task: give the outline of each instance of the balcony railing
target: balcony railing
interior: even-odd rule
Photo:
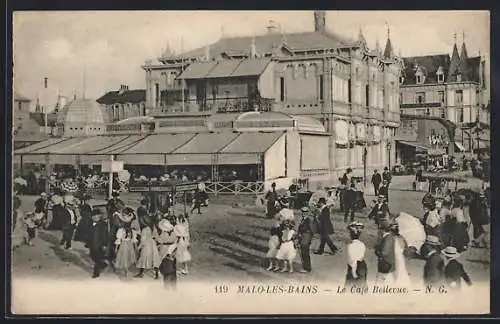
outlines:
[[[209,99],[201,102],[194,100],[187,101],[190,103],[195,103],[199,106],[199,111],[209,111],[219,113],[237,113],[255,111],[271,111],[274,101],[273,99],[258,98],[252,100],[246,97],[241,98],[233,98]]]

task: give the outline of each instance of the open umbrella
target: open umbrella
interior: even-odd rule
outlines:
[[[407,242],[408,247],[415,247],[418,252],[425,241],[426,236],[424,228],[419,219],[411,215],[404,212],[400,212],[398,216],[395,220],[398,223],[400,235],[404,237]]]

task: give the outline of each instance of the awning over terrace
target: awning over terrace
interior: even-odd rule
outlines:
[[[115,155],[115,159],[133,165],[201,165],[224,164],[256,164],[263,163],[262,156],[283,136],[285,132],[258,132],[246,133],[222,132],[220,133],[177,134],[154,134],[146,136],[132,135],[84,137],[63,139],[52,139],[18,150],[14,152],[15,159],[19,164],[21,155],[23,163],[44,163],[47,156],[51,164],[99,164],[104,160],[110,159],[110,155]]]

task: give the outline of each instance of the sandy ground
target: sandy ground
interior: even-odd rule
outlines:
[[[202,311],[209,301],[215,302],[215,286],[228,285],[234,291],[239,283],[246,282],[269,285],[297,283],[314,285],[319,282],[321,291],[335,291],[338,284],[343,282],[346,265],[345,244],[349,240],[341,212],[334,214],[335,244],[342,249],[335,255],[312,255],[313,272],[309,274],[286,274],[270,272],[264,269],[264,257],[267,250],[268,229],[272,221],[265,218],[261,209],[250,205],[251,199],[239,199],[240,203],[248,202],[249,206],[231,207],[226,198],[214,198],[201,216],[196,214],[191,217],[191,251],[193,259],[189,274],[178,279],[181,285],[206,288],[194,289],[196,295],[203,296],[197,309],[183,310],[176,308],[179,313],[197,313]],[[81,243],[76,242],[70,252],[62,249],[57,245],[61,235],[60,231],[40,231],[32,247],[23,246],[12,253],[13,304],[17,304],[17,312],[62,313],[62,301],[71,292],[86,290],[85,297],[112,296],[119,293],[109,293],[102,288],[108,286],[130,288],[141,290],[147,287],[161,287],[161,280],[153,280],[152,273],[142,279],[122,278],[108,268],[99,279],[90,279],[92,264],[88,252]],[[473,248],[462,254],[461,259],[473,282],[485,287],[474,300],[483,312],[489,309],[490,250]],[[409,191],[411,177],[395,177],[390,193],[391,211],[404,211],[417,216],[422,214],[420,203],[424,193]],[[366,260],[368,265],[368,280],[375,279],[376,260],[373,250],[376,234],[375,226],[366,219],[367,211],[356,215],[357,219],[368,225],[361,239],[367,244]],[[419,284],[422,276],[423,260],[408,260],[407,264],[412,283]],[[342,308],[329,311],[315,306],[304,309],[302,313],[358,313],[350,302]],[[54,299],[53,303],[42,303],[47,307],[40,307],[40,301],[34,296],[41,290],[32,286],[43,284],[53,288],[52,294],[45,288],[45,300]],[[445,310],[445,305],[455,305],[447,301],[440,307],[435,306],[425,308],[431,313],[453,313],[467,310],[462,307]],[[219,309],[218,313],[246,311],[237,307],[224,308],[218,301],[218,307],[209,309]],[[23,197],[23,210],[30,210],[35,197]],[[93,313],[98,305],[93,308],[88,305],[75,313]],[[416,310],[414,299],[407,306],[408,311]],[[171,313],[171,310],[162,310],[161,305],[155,313]],[[385,313],[398,312],[396,307],[391,307]],[[270,304],[266,302],[259,309],[261,313]],[[104,313],[114,307],[108,306],[100,312]],[[296,262],[296,268],[300,270],[300,258]],[[297,309],[291,308],[290,312],[296,313]],[[367,202],[375,197],[367,196]],[[252,305],[261,304],[255,300]],[[368,311],[369,306],[360,309]],[[150,292],[157,288],[147,288]],[[318,245],[317,239],[312,248]],[[89,287],[95,287],[92,293]]]

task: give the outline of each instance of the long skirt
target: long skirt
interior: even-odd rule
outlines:
[[[118,269],[128,269],[136,263],[137,259],[136,252],[134,244],[131,240],[123,240],[120,245],[118,249],[116,257],[115,266]]]
[[[151,239],[151,240],[144,245],[141,250],[139,258],[137,262],[137,268],[148,269],[158,268],[161,263],[161,259],[158,250],[158,248],[155,241]]]
[[[357,267],[356,272],[357,278],[353,278],[352,273],[352,267],[349,265],[347,265],[347,271],[346,275],[345,286],[366,286],[367,282],[367,267],[365,262],[364,260],[362,261],[357,261]]]

